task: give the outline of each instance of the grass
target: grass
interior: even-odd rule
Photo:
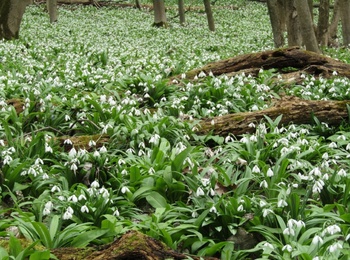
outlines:
[[[183,27],[173,18],[168,29],[152,28],[153,15],[147,10],[66,6],[59,7],[59,23],[50,24],[42,6],[29,6],[25,14],[19,41],[0,42],[0,194],[2,201],[0,224],[1,236],[9,236],[8,226],[17,226],[24,236],[35,243],[25,252],[12,235],[10,252],[0,251],[3,256],[25,257],[37,242],[49,249],[64,246],[81,246],[109,243],[129,230],[138,230],[164,242],[173,249],[201,256],[216,256],[225,259],[262,258],[285,259],[347,259],[349,255],[349,146],[348,121],[337,128],[330,127],[314,118],[314,125],[280,125],[280,118],[255,123],[256,133],[237,136],[198,135],[195,130],[198,119],[266,108],[272,99],[284,94],[318,100],[324,99],[347,100],[349,80],[343,78],[325,79],[306,76],[304,82],[284,88],[273,80],[275,71],[262,71],[256,79],[246,75],[212,77],[204,74],[202,80],[195,82],[183,78],[180,85],[167,83],[167,78],[201,66],[209,62],[245,53],[271,49],[273,45],[266,7],[262,4],[248,1],[235,1],[239,9],[214,8],[217,32],[209,32],[204,13],[193,11],[186,13],[187,24]],[[325,50],[334,57],[349,62],[349,54],[343,49]],[[13,106],[5,102],[10,99],[20,100],[23,112],[17,113]],[[247,247],[241,241],[245,233],[254,243]],[[49,259],[49,253],[42,250],[37,259]],[[176,14],[176,9],[169,9],[167,15],[171,17]],[[83,142],[72,144],[81,135]],[[216,5],[232,5],[231,0]]]

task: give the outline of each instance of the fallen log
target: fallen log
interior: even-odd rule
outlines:
[[[197,260],[201,259],[212,260],[219,260],[218,258],[212,257],[199,257],[180,253],[170,249],[163,243],[139,232],[135,231],[130,231],[114,242],[105,246],[99,250],[84,249],[74,248],[61,248],[55,249],[51,252],[59,259],[64,260],[103,260],[141,259],[156,260],[171,259],[175,260],[186,259],[193,259]]]
[[[255,132],[255,128],[249,127],[250,123],[256,124],[261,122],[266,116],[274,120],[281,115],[283,116],[279,124],[286,125],[290,123],[299,124],[309,124],[313,123],[312,115],[316,116],[321,122],[325,122],[330,126],[337,126],[341,124],[343,120],[348,119],[348,114],[347,105],[350,105],[350,100],[338,101],[300,100],[302,99],[292,97],[288,99],[283,99],[279,101],[272,107],[259,111],[230,114],[218,117],[210,118],[200,121],[197,133],[200,134],[206,134],[211,133],[215,135],[226,136],[230,134],[237,135],[241,135],[247,133],[251,133]]]
[[[299,47],[288,47],[290,48],[285,48],[241,55],[231,58],[210,63],[200,68],[189,71],[185,73],[187,79],[192,79],[200,73],[203,72],[207,75],[211,73],[215,76],[226,74],[226,75],[231,76],[241,73],[256,75],[260,69],[268,70],[271,69],[276,69],[282,73],[289,71],[293,68],[305,73],[317,75],[321,75],[324,77],[331,77],[335,71],[338,76],[342,76],[350,78],[350,64],[345,63],[327,56],[300,49]],[[181,75],[175,77],[171,79],[180,79]]]

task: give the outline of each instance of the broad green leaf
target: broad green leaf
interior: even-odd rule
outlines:
[[[146,197],[146,199],[151,206],[155,208],[166,208],[168,204],[165,198],[157,192],[153,191]]]
[[[70,246],[75,247],[82,248],[80,247],[85,247],[94,240],[102,236],[108,232],[110,230],[102,230],[94,229],[96,230],[92,230],[83,232],[79,235],[74,238],[71,243]]]

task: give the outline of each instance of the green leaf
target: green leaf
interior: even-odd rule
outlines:
[[[108,232],[110,230],[101,230],[103,229],[98,230],[94,229],[96,230],[92,230],[83,232],[79,235],[74,238],[71,243],[70,246],[75,247],[85,247],[94,240],[102,236]]]
[[[19,240],[15,237],[11,235],[9,241],[9,254],[16,257],[20,254],[23,249]]]
[[[168,204],[165,198],[157,192],[153,191],[146,197],[146,199],[151,206],[155,208],[166,208]]]
[[[46,260],[50,259],[50,251],[48,250],[44,250],[46,251],[36,251],[30,255],[30,256],[29,260]]]
[[[56,215],[54,215],[51,220],[49,231],[50,233],[50,237],[53,242],[60,228],[60,218],[61,220],[60,216]]]
[[[172,163],[171,167],[173,171],[177,172],[181,172],[183,165],[183,164],[185,160],[188,156],[188,155],[193,149],[193,147],[189,146],[191,147],[188,147],[176,156]]]
[[[4,247],[0,247],[0,259],[5,260],[7,260],[9,258],[9,254],[8,253]]]

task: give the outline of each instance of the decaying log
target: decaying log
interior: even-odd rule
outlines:
[[[350,64],[345,63],[323,55],[301,49],[298,47],[290,47],[288,48],[283,48],[274,50],[270,50],[257,53],[244,54],[231,58],[210,63],[200,68],[192,70],[186,73],[186,78],[192,79],[202,71],[208,75],[210,72],[215,76],[217,76],[225,74],[229,76],[244,72],[254,75],[258,73],[260,69],[268,70],[269,69],[276,69],[282,73],[287,69],[293,68],[303,72],[318,75],[322,74],[323,77],[331,77],[333,72],[337,72],[338,76],[342,76],[350,78]],[[180,76],[176,76],[175,78],[180,78]]]
[[[248,126],[252,123],[256,124],[261,122],[266,116],[273,120],[282,115],[280,123],[286,125],[290,123],[299,124],[308,124],[312,123],[312,115],[316,116],[321,122],[324,122],[331,126],[340,125],[343,120],[348,118],[347,105],[350,105],[350,100],[342,101],[329,101],[307,100],[303,100],[296,98],[291,98],[287,100],[280,100],[272,107],[259,111],[230,114],[218,117],[210,118],[203,120],[199,123],[200,127],[198,130],[198,134],[207,134],[211,132],[215,135],[226,136],[230,134],[237,135],[241,135],[247,133],[253,133],[257,129]]]

